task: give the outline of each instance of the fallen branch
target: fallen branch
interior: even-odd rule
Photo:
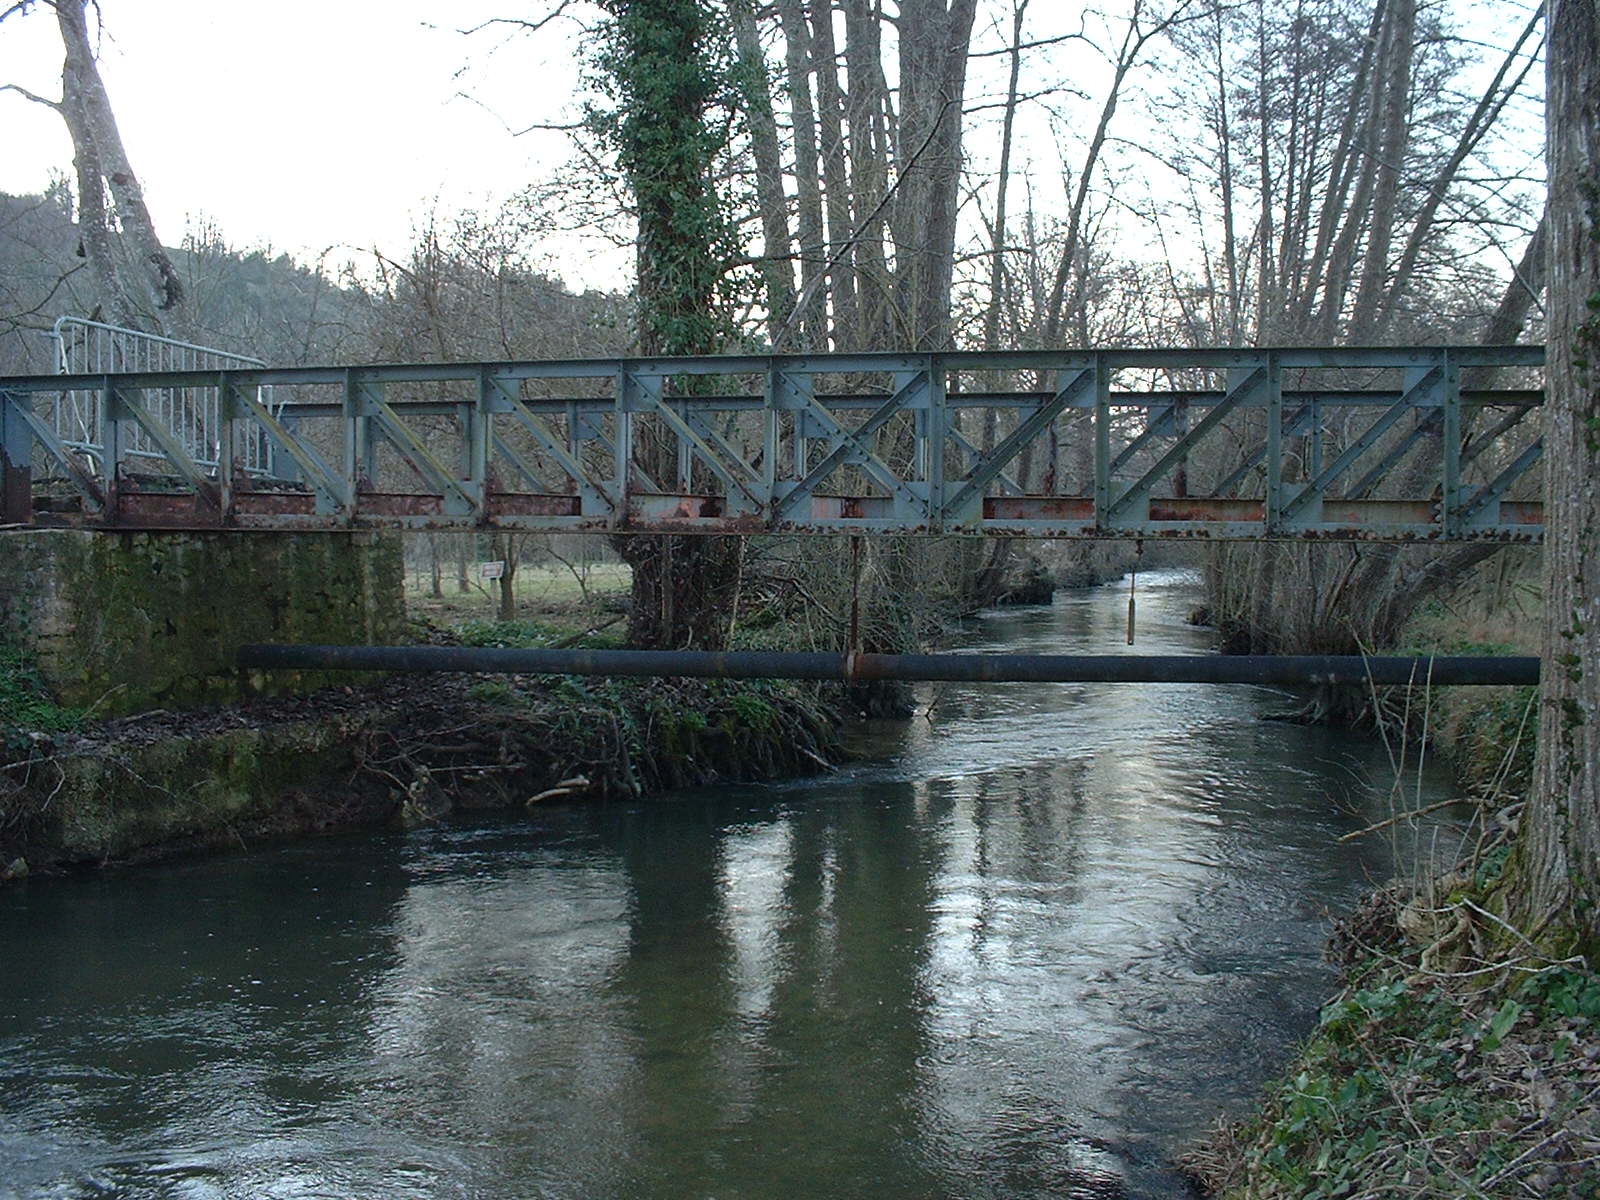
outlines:
[[[1419,817],[1447,807],[1464,803],[1460,798],[1451,798],[1416,809],[1403,812],[1359,830],[1343,835],[1335,840],[1339,843],[1345,843],[1366,835],[1382,830],[1403,821]]]
[[[590,790],[591,782],[587,777],[580,775],[559,782],[553,787],[540,792],[532,796],[525,802],[528,807],[548,799],[553,799],[582,794]]]

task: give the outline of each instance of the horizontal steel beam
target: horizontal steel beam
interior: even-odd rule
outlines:
[[[29,375],[0,378],[0,388],[26,394],[98,387],[105,381],[120,388],[215,387],[221,378],[239,387],[342,386],[348,381],[382,383],[477,381],[484,373],[501,380],[572,379],[610,380],[619,374],[666,377],[675,375],[758,376],[775,370],[815,375],[857,375],[935,369],[949,372],[1074,370],[1095,367],[1104,371],[1193,369],[1221,371],[1257,363],[1270,356],[1285,370],[1405,369],[1436,364],[1447,355],[1460,367],[1536,367],[1544,364],[1543,345],[1451,347],[1159,348],[1076,351],[975,351],[934,354],[873,353],[847,354],[708,356],[651,359],[637,358],[285,367],[115,373]]]
[[[979,682],[1090,682],[1313,685],[1497,685],[1537,683],[1541,664],[1537,657],[1434,657],[1147,655],[908,654],[904,655],[791,652],[732,652],[256,644],[239,649],[239,667],[255,670],[347,670],[615,676],[745,678],[854,681],[875,680]]]
[[[579,496],[489,491],[484,513],[450,514],[439,494],[362,492],[358,517],[317,510],[315,495],[308,491],[237,491],[226,518],[192,491],[120,491],[112,513],[42,511],[32,514],[37,527],[115,527],[152,530],[339,531],[355,528],[426,531],[547,532],[706,535],[833,535],[855,533],[928,533],[928,529],[894,518],[891,499],[880,497],[812,495],[802,511],[779,523],[725,512],[720,496],[637,493],[628,496],[626,525],[620,527],[604,515],[585,515]],[[1086,540],[1150,540],[1356,541],[1413,544],[1445,540],[1436,520],[1437,501],[1430,499],[1329,500],[1324,505],[1325,529],[1271,532],[1264,528],[1265,504],[1260,498],[1150,497],[1147,521],[1132,529],[1097,526],[1093,497],[1005,496],[983,498],[981,527],[946,531],[946,536],[1043,537]],[[1469,531],[1463,540],[1535,544],[1542,533],[1543,507],[1539,501],[1500,501],[1497,525]]]

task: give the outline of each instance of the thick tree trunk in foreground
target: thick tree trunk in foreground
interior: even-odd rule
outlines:
[[[1600,13],[1593,0],[1551,0],[1548,11],[1547,103],[1550,263],[1547,401],[1545,412],[1546,497],[1545,586],[1546,615],[1539,751],[1534,790],[1523,816],[1521,914],[1530,926],[1557,935],[1569,930],[1591,949],[1600,944]]]

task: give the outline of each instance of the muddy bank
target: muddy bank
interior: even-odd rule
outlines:
[[[761,682],[439,677],[397,679],[200,711],[158,711],[110,721],[11,751],[0,777],[0,870],[34,870],[128,861],[275,837],[436,819],[454,809],[505,807],[567,799],[626,796],[697,783],[768,778],[817,770],[833,752],[834,716],[810,689]]]

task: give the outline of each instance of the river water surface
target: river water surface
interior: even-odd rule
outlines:
[[[710,788],[624,805],[567,807],[404,834],[335,838],[222,857],[23,884],[0,890],[0,1197],[1174,1197],[1188,1194],[1168,1162],[1221,1112],[1239,1113],[1283,1064],[1333,982],[1320,957],[1330,918],[1408,853],[1377,837],[1340,846],[1335,837],[1388,815],[1393,767],[1374,738],[1261,720],[1287,701],[1266,688],[1171,685],[953,685],[922,693],[923,716],[851,733],[869,759],[829,776],[783,786]],[[1123,652],[1126,582],[973,622],[968,645],[1009,651]],[[1141,577],[1139,652],[1206,652],[1208,636],[1181,623],[1196,585],[1180,573]],[[1408,778],[1407,806],[1445,796],[1446,780]]]

